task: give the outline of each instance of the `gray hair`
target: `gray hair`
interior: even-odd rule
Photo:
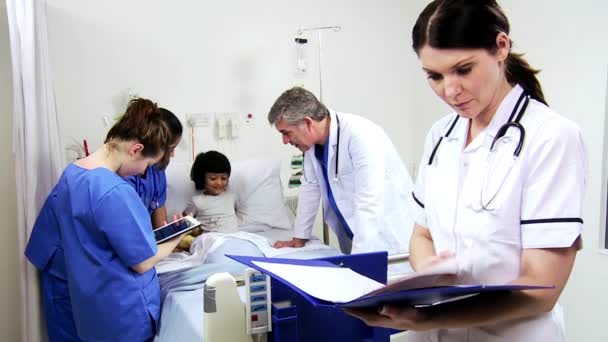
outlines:
[[[301,87],[294,87],[282,93],[273,105],[268,115],[268,120],[270,124],[276,124],[282,117],[290,124],[296,124],[302,121],[307,116],[316,121],[320,121],[329,115],[329,112],[326,106],[321,103],[311,92]]]

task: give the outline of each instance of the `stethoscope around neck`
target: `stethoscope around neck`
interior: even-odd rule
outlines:
[[[333,181],[336,182],[338,181],[338,174],[339,158],[340,136],[340,121],[338,115],[336,114],[335,116],[337,127],[336,141],[335,164],[334,176],[332,178]],[[302,171],[304,179],[309,183],[315,183],[310,181],[309,180],[306,175],[306,164],[304,160],[303,159],[302,167]],[[328,141],[326,144],[329,144],[329,138]],[[328,146],[325,147],[328,148]]]
[[[477,211],[489,211],[494,209],[489,207],[504,184],[508,175],[514,164],[514,161],[517,160],[522,150],[525,137],[525,130],[520,122],[522,117],[526,110],[530,100],[530,96],[524,91],[523,91],[517,101],[506,123],[501,126],[493,139],[489,149],[485,172],[483,174],[481,185],[479,206],[472,208]],[[518,142],[513,152],[513,162],[511,162],[503,177],[495,191],[486,199],[484,195],[484,191],[488,186],[488,175],[492,174],[494,162],[496,158],[496,152],[498,147],[498,143],[505,137],[507,132],[511,127],[519,131],[519,137]],[[432,165],[436,154],[443,138],[447,139],[457,123],[459,117],[457,114],[455,118],[451,123],[445,134],[436,143],[429,158],[428,165]]]

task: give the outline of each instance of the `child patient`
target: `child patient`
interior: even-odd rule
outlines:
[[[216,151],[210,151],[198,154],[192,166],[190,177],[194,184],[197,192],[189,202],[184,212],[193,215],[196,219],[202,223],[201,229],[205,232],[214,232],[227,233],[236,232],[238,227],[238,223],[235,211],[236,197],[235,193],[228,187],[231,170],[231,166],[227,157],[221,153]],[[184,238],[180,244],[181,249],[188,249],[194,237],[201,233],[193,231],[191,237]]]

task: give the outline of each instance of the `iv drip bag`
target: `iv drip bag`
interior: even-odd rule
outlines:
[[[306,48],[308,40],[305,38],[297,37],[295,38],[296,48],[296,73],[301,74],[307,72],[307,67]]]

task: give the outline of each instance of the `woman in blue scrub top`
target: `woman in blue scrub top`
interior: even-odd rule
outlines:
[[[50,341],[145,341],[153,338],[160,313],[160,289],[154,265],[168,255],[180,241],[181,236],[156,246],[148,211],[133,188],[123,177],[144,173],[147,168],[158,163],[168,153],[173,137],[168,126],[161,118],[160,109],[149,100],[135,99],[130,102],[125,114],[110,130],[102,147],[91,155],[68,165],[57,184],[47,199],[35,224],[25,253],[28,258],[42,273],[43,298]]]
[[[159,108],[161,118],[167,125],[173,137],[173,140],[170,145],[168,154],[164,157],[162,161],[148,168],[143,175],[134,175],[126,178],[132,185],[147,208],[152,220],[152,224],[154,228],[162,226],[167,220],[167,214],[165,206],[167,190],[165,170],[174,154],[175,149],[181,140],[183,128],[178,118],[171,112],[163,108]]]

